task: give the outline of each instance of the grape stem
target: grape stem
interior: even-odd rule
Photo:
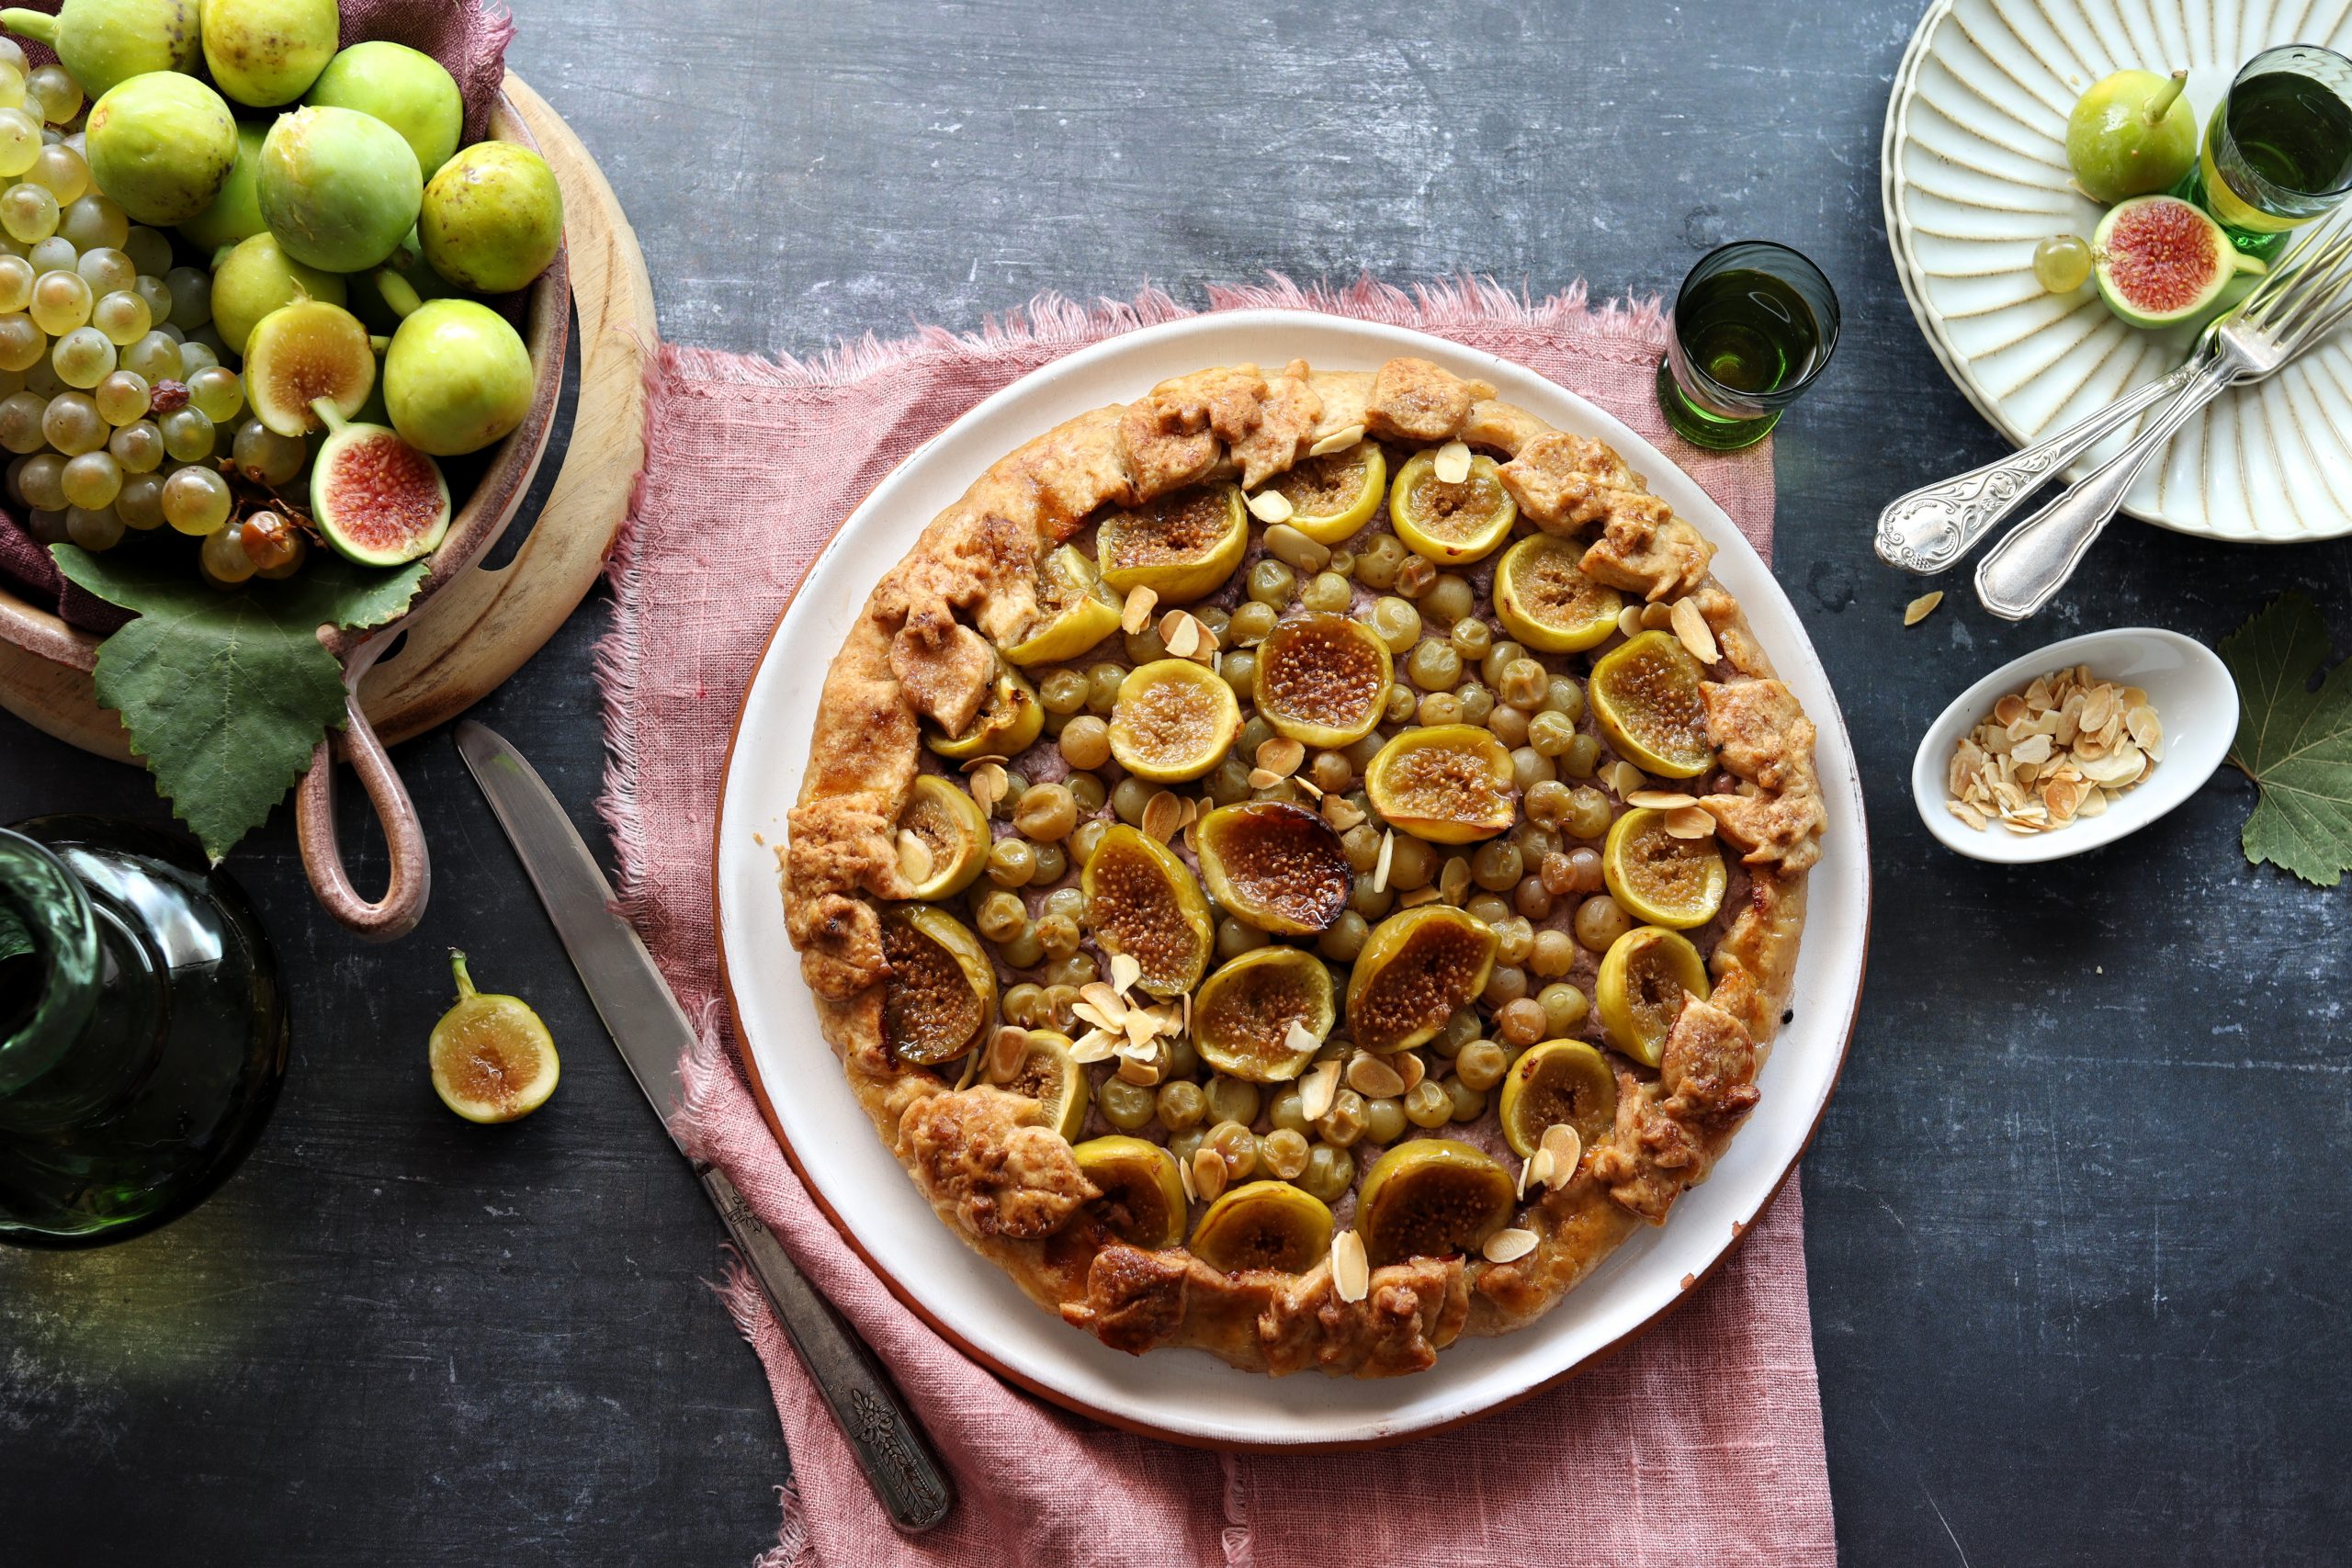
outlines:
[[[9,8],[0,12],[0,27],[18,35],[47,45],[55,45],[60,19],[56,16],[24,8]]]

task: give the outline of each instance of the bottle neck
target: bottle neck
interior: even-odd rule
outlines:
[[[107,966],[97,918],[80,878],[47,847],[16,831],[0,828],[0,1103],[40,1081],[62,1061],[87,1029],[97,1009]]]

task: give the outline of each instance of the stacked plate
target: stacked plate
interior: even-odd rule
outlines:
[[[1882,190],[1894,264],[1920,327],[1958,385],[1997,428],[2020,446],[2051,434],[2182,362],[2191,333],[2137,332],[2113,318],[2090,286],[2064,297],[2045,293],[2030,270],[2034,245],[2053,233],[2090,236],[2103,209],[2073,188],[2064,144],[2067,115],[2082,91],[2116,69],[2189,70],[2188,96],[2201,118],[2211,115],[2242,62],[2264,49],[2290,42],[2318,43],[2352,53],[2352,0],[1938,0],[1923,20],[1897,73],[1884,131]],[[2229,540],[2300,542],[2352,533],[2352,339],[2340,335],[2267,382],[2224,394],[2189,423],[2142,477],[2125,504],[2131,513],[2177,531]],[[2074,477],[2112,455],[2130,438],[2127,429],[2085,457]]]

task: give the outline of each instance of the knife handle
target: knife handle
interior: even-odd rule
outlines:
[[[944,1520],[955,1499],[949,1477],[879,1364],[835,1310],[816,1292],[722,1170],[697,1164],[698,1176],[735,1243],[760,1280],[788,1338],[833,1415],[870,1483],[897,1527],[907,1533],[925,1530]]]

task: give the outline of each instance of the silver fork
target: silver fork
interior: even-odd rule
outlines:
[[[2228,386],[2269,376],[2352,314],[2352,225],[2338,224],[2329,233],[2306,236],[2233,310],[2209,330],[2212,353],[2196,361],[2176,396],[2122,451],[2010,532],[1981,559],[1974,577],[1980,600],[1995,615],[2022,621],[2041,610],[2063,587],[2121,503],[2141,471],[2183,424]]]

